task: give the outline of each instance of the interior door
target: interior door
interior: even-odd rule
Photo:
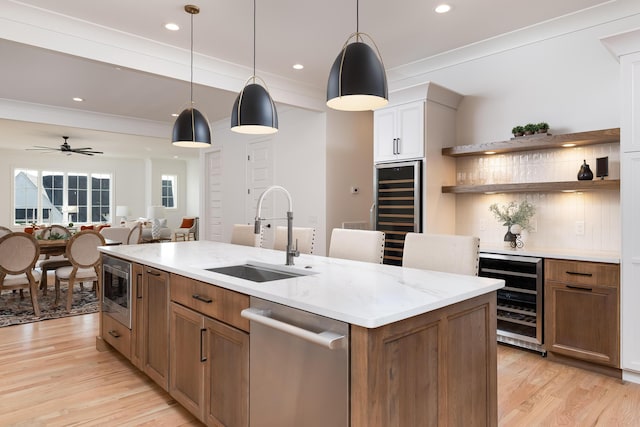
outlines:
[[[206,172],[205,191],[205,200],[206,234],[205,239],[215,241],[223,241],[222,200],[222,151],[221,148],[205,153]]]
[[[260,196],[264,190],[273,184],[273,173],[274,165],[272,139],[262,139],[247,144],[247,166],[246,171],[247,193],[245,209],[246,223],[251,224],[254,222],[256,212],[257,202]],[[273,248],[274,232],[275,228],[272,221],[263,221],[264,231],[262,247]],[[263,202],[261,216],[265,218],[272,218],[274,213],[273,197],[267,197]]]

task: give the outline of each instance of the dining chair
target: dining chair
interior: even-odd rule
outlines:
[[[245,224],[234,224],[233,226],[231,238],[231,243],[241,245],[247,246],[262,247],[263,230],[261,227],[261,233],[257,235],[254,232],[254,226]]]
[[[92,230],[84,230],[72,236],[67,246],[66,253],[71,265],[56,269],[55,278],[55,288],[56,292],[55,305],[58,301],[60,292],[60,284],[65,282],[68,286],[67,295],[67,312],[70,312],[73,299],[73,289],[76,282],[82,283],[91,281],[97,284],[96,288],[98,299],[100,301],[101,289],[100,269],[101,255],[97,248],[105,245],[104,237],[96,231]]]
[[[351,229],[334,228],[332,231],[329,252],[329,257],[346,259],[376,263],[383,263],[385,235],[382,231]]]
[[[2,226],[0,226],[0,237],[1,237],[8,234],[12,233],[13,231],[9,228]]]
[[[34,270],[35,264],[39,256],[39,247],[34,236],[30,234],[22,232],[15,232],[0,237],[0,292],[5,289],[13,290],[20,289],[21,293],[19,297],[23,298],[22,289],[29,289],[33,309],[36,316],[40,317],[40,311],[37,299],[37,283],[40,279],[40,271]]]
[[[297,245],[297,249],[300,253],[313,254],[315,239],[315,228],[303,227],[293,227],[292,231],[293,241],[293,246]],[[273,249],[278,250],[286,250],[287,240],[287,226],[277,226],[275,230],[274,245]]]
[[[470,236],[415,233],[407,233],[404,246],[402,267],[406,267],[477,276],[479,263],[479,245],[480,241],[478,237]]]
[[[126,242],[127,243],[123,242],[123,244],[131,245],[135,244],[139,244],[142,240],[142,223],[139,223],[130,229]]]
[[[37,234],[39,238],[44,239],[49,239],[53,236],[58,236],[62,239],[67,239],[71,237],[71,233],[65,226],[59,225],[54,224],[43,229]]]

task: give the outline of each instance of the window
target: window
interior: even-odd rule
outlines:
[[[162,175],[162,205],[166,208],[176,208],[176,186],[177,176],[173,175]]]
[[[111,196],[111,174],[95,174],[14,169],[14,223],[19,224],[37,223],[98,222],[106,221],[110,216],[111,208],[110,204]]]

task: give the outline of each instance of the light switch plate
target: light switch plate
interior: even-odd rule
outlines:
[[[585,233],[585,225],[584,221],[576,221],[575,226],[575,234],[578,235],[584,235]]]

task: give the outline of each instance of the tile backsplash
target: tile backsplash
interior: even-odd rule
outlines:
[[[506,229],[488,209],[492,203],[505,204],[526,199],[537,208],[532,222],[536,229],[522,234],[525,247],[536,248],[580,249],[591,251],[619,251],[621,239],[620,196],[617,190],[565,193],[561,192],[484,194],[457,194],[456,199],[456,233],[479,236],[483,245],[502,245]],[[521,152],[458,158],[456,164],[456,185],[474,185],[508,183],[575,181],[581,165],[585,159],[596,177],[596,158],[609,157],[609,174],[606,179],[620,179],[619,143],[580,147]]]

